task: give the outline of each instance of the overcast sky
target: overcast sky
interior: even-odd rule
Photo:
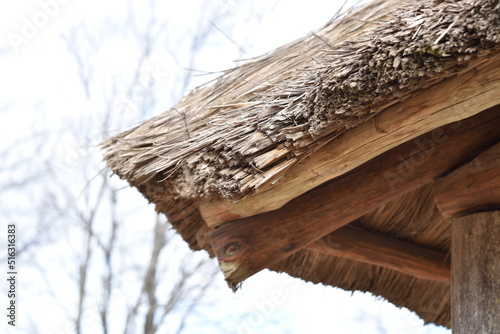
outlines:
[[[138,20],[150,14],[140,1],[54,0],[27,1],[3,1],[0,5],[0,88],[1,92],[0,113],[0,153],[8,148],[17,154],[16,138],[25,138],[27,134],[50,130],[56,132],[71,122],[78,122],[76,116],[102,109],[100,103],[106,99],[104,88],[126,76],[137,56],[137,43],[130,39],[123,27],[128,18],[131,5]],[[222,276],[218,277],[217,303],[204,310],[206,317],[227,317],[227,328],[235,333],[331,333],[443,334],[451,331],[431,325],[427,326],[415,314],[369,294],[345,292],[339,289],[293,280],[286,276],[264,271],[247,280],[240,291],[234,295],[224,284]],[[195,65],[196,74],[219,71],[232,67],[239,58],[251,58],[300,37],[321,26],[334,15],[343,1],[322,0],[230,1],[212,1],[222,11],[230,7],[232,13],[209,41]],[[155,86],[156,102],[148,117],[168,109],[175,103],[171,94],[161,94],[172,91],[174,73],[185,70],[182,62],[185,52],[183,36],[195,29],[200,19],[200,0],[177,1],[163,1],[156,14],[168,25],[172,47],[155,49],[148,61],[150,66],[166,79]],[[44,333],[62,333],[68,321],[56,315],[62,314],[56,303],[47,304],[43,296],[43,284],[30,281],[31,287],[19,283],[22,300],[19,311],[19,322],[26,318],[29,311]],[[91,55],[82,62],[92,64],[94,79],[100,86],[92,86],[96,95],[103,94],[102,98],[89,104],[81,85],[78,64],[68,50],[68,42],[75,28],[85,26],[89,36],[102,38],[95,49],[89,44],[82,54]],[[53,162],[59,172],[77,183],[79,178],[67,157],[84,145],[100,141],[103,134],[96,129],[87,135],[83,142],[68,135],[53,146],[57,158]],[[33,193],[19,193],[10,197],[3,202],[6,217],[2,218],[2,230],[8,221],[15,221],[22,226],[28,205],[23,204],[26,198],[37,198]],[[128,189],[136,209],[128,219],[138,221],[153,215],[154,209],[132,189]],[[192,323],[185,333],[205,333],[203,323]],[[72,288],[67,281],[55,282],[63,296]],[[58,251],[49,246],[45,249],[47,261],[58,256]],[[190,89],[208,80],[211,76],[197,76],[191,84]],[[126,120],[119,131],[132,126],[137,119]],[[7,328],[7,333],[17,333],[2,320],[0,328]],[[27,268],[19,274],[27,280],[31,269]],[[2,305],[6,305],[5,291],[2,287]],[[32,156],[30,160],[36,166],[37,156]],[[57,269],[51,278],[57,280]],[[63,261],[55,268],[65,267]],[[63,297],[73,298],[70,293]]]

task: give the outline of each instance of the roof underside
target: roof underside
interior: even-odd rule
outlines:
[[[223,198],[236,201],[253,196],[258,188],[271,185],[295,165],[350,129],[370,119],[391,105],[401,102],[422,90],[455,75],[471,66],[475,60],[498,54],[500,35],[499,0],[415,1],[377,0],[330,22],[316,32],[224,73],[213,85],[195,90],[181,100],[174,108],[106,141],[104,145],[106,161],[112,170],[135,187],[162,212],[194,250],[205,249],[214,257],[209,234],[215,230],[205,223],[198,208],[200,203]],[[382,296],[399,306],[405,306],[416,312],[427,322],[450,327],[450,284],[424,280],[373,265],[303,249],[271,266],[272,270],[285,272],[308,281],[336,286],[349,290],[369,291]],[[439,214],[430,194],[432,185],[426,185],[390,202],[349,224],[370,231],[387,235],[448,254],[450,250],[450,225]]]
[[[406,307],[414,311],[427,322],[449,327],[451,323],[451,296],[449,284],[420,279],[385,268],[340,257],[330,256],[310,250],[304,249],[273,265],[270,269],[280,272],[286,272],[295,277],[301,278],[305,280],[339,287],[346,290],[357,291],[366,291],[383,296],[397,306]],[[432,184],[428,184],[395,200],[349,224],[372,232],[381,233],[449,254],[451,245],[451,227],[448,221],[443,218],[437,209],[431,196]]]

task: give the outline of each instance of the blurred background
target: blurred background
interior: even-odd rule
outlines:
[[[7,224],[17,223],[18,310],[16,327],[8,326],[4,315],[0,328],[2,333],[174,333],[178,334],[211,333],[423,333],[427,334],[450,333],[447,329],[425,324],[415,314],[369,294],[349,292],[305,282],[272,272],[264,271],[247,280],[234,295],[226,285],[215,261],[202,252],[193,253],[170,227],[165,217],[156,214],[154,208],[135,190],[106,170],[99,147],[103,139],[133,126],[170,108],[191,89],[215,79],[223,71],[309,33],[324,24],[339,11],[356,5],[356,1],[298,0],[211,0],[161,1],[27,0],[0,3],[0,162],[0,249],[6,249]],[[2,272],[1,304],[7,306],[6,264]],[[7,252],[0,252],[0,263],[6,263]]]

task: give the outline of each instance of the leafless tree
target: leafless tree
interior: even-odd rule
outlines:
[[[149,1],[149,19],[145,25],[139,25],[130,13],[128,22],[141,48],[129,82],[125,84],[116,82],[104,87],[97,81],[95,70],[87,60],[100,49],[99,40],[82,24],[78,25],[65,36],[66,45],[75,62],[84,97],[94,107],[99,100],[103,108],[99,111],[90,111],[77,119],[75,126],[67,126],[68,130],[80,145],[75,151],[69,162],[85,182],[68,183],[54,167],[47,173],[51,178],[52,185],[46,196],[53,198],[51,209],[62,216],[72,234],[76,233],[82,242],[80,248],[73,250],[77,268],[74,272],[77,293],[76,310],[70,311],[75,331],[79,334],[91,331],[85,322],[89,303],[97,311],[101,330],[105,333],[116,332],[112,328],[123,328],[123,333],[138,333],[153,334],[166,326],[177,333],[182,333],[189,318],[204,299],[218,271],[213,261],[205,257],[191,257],[187,254],[182,255],[184,264],[178,261],[168,262],[167,253],[175,250],[180,240],[163,216],[157,215],[146,243],[149,253],[142,263],[129,263],[122,251],[126,241],[121,240],[124,225],[122,212],[127,205],[122,202],[124,184],[115,178],[110,178],[107,171],[99,160],[98,147],[99,140],[113,131],[143,119],[149,115],[156,102],[155,89],[159,82],[145,67],[155,47],[161,47],[168,32],[165,23],[160,22],[155,14],[156,1]],[[188,59],[176,60],[191,69],[196,66],[196,59],[211,34],[220,32],[216,25],[229,13],[210,11],[209,1],[205,1],[203,12],[206,17],[201,19],[197,28],[187,44]],[[124,324],[116,325],[117,317],[113,311],[115,304],[113,291],[121,289],[120,273],[127,269],[131,265],[135,270],[137,280],[126,287],[127,301]],[[170,93],[172,102],[182,96],[191,85],[192,71],[180,70],[173,80],[177,82]],[[168,54],[176,54],[172,49],[167,49]],[[199,272],[204,274],[203,280],[199,280]],[[97,274],[100,278],[97,283],[93,279]],[[176,320],[169,320],[174,312]],[[104,93],[96,94],[100,89]]]
[[[190,317],[201,319],[200,306],[209,305],[215,276],[220,274],[213,260],[205,254],[192,254],[163,215],[146,213],[140,232],[131,240],[130,229],[133,224],[128,217],[135,209],[145,211],[146,201],[136,204],[140,197],[115,176],[110,176],[102,161],[99,144],[105,137],[136,124],[162,109],[167,110],[196,84],[196,75],[204,75],[203,82],[215,77],[216,72],[199,70],[198,59],[213,37],[221,38],[235,49],[235,55],[246,55],[243,47],[233,40],[231,32],[224,27],[234,8],[207,0],[200,1],[201,8],[190,30],[173,32],[167,21],[162,19],[155,0],[149,0],[139,19],[135,14],[131,1],[126,22],[108,22],[101,27],[90,26],[80,22],[61,37],[73,61],[75,75],[80,85],[83,104],[77,106],[56,124],[49,124],[46,130],[28,133],[26,139],[16,138],[0,152],[0,211],[7,217],[16,210],[12,216],[19,220],[21,211],[26,213],[26,219],[20,222],[23,227],[22,241],[17,248],[25,266],[38,273],[38,284],[44,285],[43,294],[60,308],[59,317],[69,320],[62,332],[142,333],[149,334],[160,332],[183,333],[188,329]],[[93,60],[110,39],[121,35],[133,40],[135,59],[125,73],[103,75]],[[27,325],[22,330],[29,333],[46,332],[33,315],[28,315]],[[17,202],[12,194],[19,196],[20,191],[29,195],[22,197],[27,207],[3,207],[4,198]],[[43,262],[45,248],[57,247],[57,257]],[[59,288],[62,277],[74,287],[70,291]],[[168,55],[166,69],[158,59],[157,54]],[[221,326],[214,319],[213,328]],[[160,85],[163,91],[158,95]]]
[[[62,36],[67,50],[71,56],[74,73],[80,85],[83,104],[76,105],[59,124],[53,125],[44,132],[28,134],[26,149],[0,151],[0,206],[2,212],[3,198],[21,190],[30,194],[25,211],[30,211],[31,229],[24,229],[19,249],[25,266],[38,272],[38,283],[44,286],[44,293],[58,308],[58,317],[68,321],[62,332],[83,334],[96,332],[109,333],[122,332],[126,334],[166,332],[180,334],[189,330],[189,318],[201,319],[200,306],[211,304],[214,278],[219,272],[213,260],[187,250],[164,216],[147,214],[141,232],[131,241],[130,234],[131,221],[126,216],[147,205],[145,201],[131,207],[130,203],[140,197],[115,177],[111,177],[102,162],[99,145],[103,138],[136,124],[162,110],[176,111],[172,106],[195,85],[214,78],[218,73],[212,69],[199,68],[200,56],[211,39],[217,37],[234,49],[234,57],[251,57],[235,38],[227,23],[232,14],[233,6],[219,6],[226,1],[201,0],[200,16],[193,20],[192,29],[184,32],[173,31],[169,23],[161,18],[156,0],[149,0],[139,19],[130,6],[126,22],[108,22],[100,27],[90,26],[84,22],[76,24]],[[103,75],[95,60],[108,41],[118,34],[134,41],[135,59],[125,73]],[[209,319],[217,332],[232,333],[237,319]],[[45,333],[43,326],[30,313],[25,331],[31,333]],[[41,260],[43,248],[57,246],[57,257],[48,260],[58,265],[50,266]],[[158,66],[158,54],[168,55],[167,67]],[[61,275],[72,288],[64,291],[59,286]],[[251,19],[259,21],[263,13],[254,13]],[[10,147],[19,147],[19,138],[15,138]],[[187,122],[187,115],[181,114],[180,121]]]

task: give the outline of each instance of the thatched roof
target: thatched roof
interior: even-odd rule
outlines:
[[[205,249],[213,255],[209,234],[214,229],[205,223],[198,209],[200,203],[224,199],[236,201],[253,196],[261,187],[271,186],[296,165],[336,138],[372,118],[390,106],[409,98],[426,88],[469,69],[480,60],[498,55],[500,36],[500,9],[498,0],[415,1],[377,0],[328,23],[317,31],[224,73],[214,84],[195,90],[183,98],[174,108],[108,140],[103,144],[106,162],[114,172],[139,190],[164,213],[193,249]],[[345,289],[370,291],[383,296],[400,306],[406,306],[420,314],[426,321],[449,326],[449,284],[430,282],[371,265],[325,255],[304,249],[270,267],[307,280],[341,287]],[[353,222],[369,230],[390,234],[446,253],[449,249],[449,225],[439,215],[432,201],[424,195],[431,190],[425,186]],[[438,295],[439,303],[433,302]]]
[[[459,1],[445,2],[435,5],[436,1],[413,1],[406,5],[399,1],[376,1],[339,20],[330,22],[318,31],[237,68],[227,71],[214,85],[193,91],[172,109],[106,142],[106,159],[114,171],[135,185],[144,184],[154,178],[170,180],[173,195],[189,198],[221,196],[237,199],[276,179],[292,166],[319,147],[324,142],[365,121],[388,106],[409,97],[415,92],[453,75],[463,69],[474,58],[484,56],[498,43],[498,1]]]

